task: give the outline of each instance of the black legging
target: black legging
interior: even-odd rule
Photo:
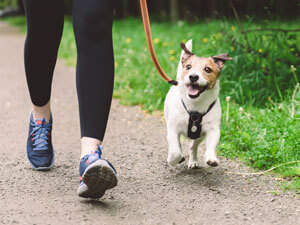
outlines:
[[[114,76],[114,64],[112,38],[112,23],[113,11],[112,0],[73,0],[73,23],[77,47],[77,65],[76,80],[80,115],[81,135],[87,137],[91,137],[103,140],[110,108],[112,96]],[[50,99],[53,73],[56,62],[58,49],[62,34],[64,19],[64,9],[63,0],[23,0],[27,19],[27,24],[28,30],[25,45],[25,68],[28,86],[32,103],[37,106],[42,106],[48,103]]]

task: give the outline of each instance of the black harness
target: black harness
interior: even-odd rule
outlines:
[[[189,114],[188,133],[188,137],[192,139],[196,139],[200,137],[201,132],[202,128],[202,120],[205,115],[212,109],[216,101],[216,100],[212,103],[210,105],[208,109],[205,113],[200,113],[196,111],[189,111],[186,106],[182,99],[181,100],[183,105],[185,109],[188,113]]]

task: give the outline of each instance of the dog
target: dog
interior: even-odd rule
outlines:
[[[199,57],[192,53],[192,39],[185,44],[180,44],[182,51],[177,71],[177,76],[178,86],[172,86],[167,94],[164,104],[164,116],[166,121],[167,131],[167,139],[169,147],[167,161],[170,166],[175,166],[181,164],[185,159],[183,155],[180,140],[180,136],[182,135],[193,140],[189,152],[188,168],[196,168],[200,166],[197,155],[197,150],[200,143],[206,138],[206,150],[204,156],[205,162],[210,166],[215,167],[219,165],[219,161],[216,155],[216,148],[219,142],[220,136],[220,132],[221,110],[219,98],[219,75],[227,60],[232,60],[227,53],[206,58],[204,57]]]

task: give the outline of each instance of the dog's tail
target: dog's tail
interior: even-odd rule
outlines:
[[[177,80],[179,79],[182,72],[182,65],[181,60],[184,53],[184,51],[182,50],[178,66],[177,73]],[[187,40],[186,46],[188,50],[192,52],[192,40],[191,38],[188,42]]]

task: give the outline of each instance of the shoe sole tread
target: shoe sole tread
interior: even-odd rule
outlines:
[[[113,170],[108,164],[105,160],[99,160],[88,166],[82,177],[84,184],[86,184],[87,188],[83,187],[79,187],[77,192],[80,197],[91,198],[100,198],[104,195],[106,190],[110,189],[116,186],[118,181],[116,175]]]

